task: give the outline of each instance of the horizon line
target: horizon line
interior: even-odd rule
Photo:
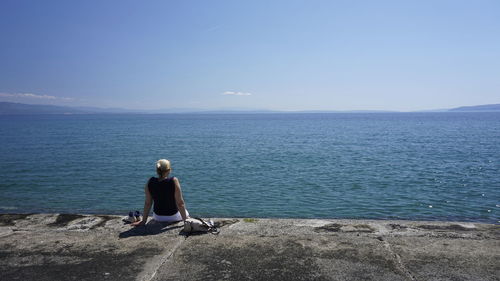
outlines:
[[[407,113],[430,112],[448,112],[459,111],[463,112],[468,111],[480,112],[493,111],[500,111],[500,103],[496,104],[487,104],[468,106],[462,106],[449,108],[414,110],[398,110],[376,109],[355,109],[349,110],[327,109],[312,109],[290,110],[247,108],[217,108],[213,109],[191,108],[175,108],[153,109],[136,109],[113,107],[81,106],[58,105],[52,104],[33,104],[14,102],[0,101],[0,103],[33,106],[42,106],[54,107],[62,109],[66,108],[82,112],[67,112],[73,114],[112,113],[149,114],[168,114],[173,113],[177,114],[182,113]],[[99,112],[91,112],[96,109]]]

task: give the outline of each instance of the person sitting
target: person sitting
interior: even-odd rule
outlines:
[[[161,222],[167,222],[171,223],[180,221],[184,221],[189,218],[189,214],[186,208],[179,181],[176,177],[169,177],[171,170],[171,165],[169,160],[165,159],[161,159],[156,162],[156,171],[159,177],[151,177],[148,181],[144,188],[145,194],[144,212],[142,220],[132,223],[131,226],[137,226],[144,225],[147,221],[152,204],[153,206],[153,220]]]

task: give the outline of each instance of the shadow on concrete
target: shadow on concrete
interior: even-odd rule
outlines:
[[[176,222],[173,223],[159,222],[152,220],[145,225],[136,227],[132,227],[128,230],[120,233],[118,238],[126,238],[134,236],[144,236],[155,235],[176,229],[182,228],[184,227]]]
[[[210,233],[210,232],[203,231],[197,232],[184,232],[182,229],[181,232],[178,234],[185,237],[186,239],[191,236],[195,236],[206,235]],[[214,234],[219,234],[217,233],[211,233]]]
[[[143,236],[154,235],[176,229],[181,229],[178,234],[187,238],[190,236],[195,236],[207,234],[209,232],[183,232],[183,226],[178,222],[171,223],[161,222],[150,220],[146,225],[137,227],[132,227],[128,230],[120,233],[118,238],[126,238],[134,236]],[[220,220],[215,222],[215,227],[219,229],[223,226],[230,225],[240,221],[236,219],[228,219],[226,220]],[[218,233],[211,233],[213,234],[219,234]]]

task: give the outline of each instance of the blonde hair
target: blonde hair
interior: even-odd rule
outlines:
[[[165,159],[161,159],[156,162],[156,170],[158,175],[161,176],[166,173],[171,171],[171,165],[169,160]]]

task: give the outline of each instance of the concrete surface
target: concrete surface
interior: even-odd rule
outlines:
[[[255,219],[213,219],[220,227],[220,235],[206,234],[185,236],[182,232],[182,223],[169,225],[151,222],[146,227],[132,228],[121,221],[122,217],[102,215],[47,214],[0,214],[0,280],[240,280],[500,280],[500,225],[473,223],[400,221],[352,220]]]

